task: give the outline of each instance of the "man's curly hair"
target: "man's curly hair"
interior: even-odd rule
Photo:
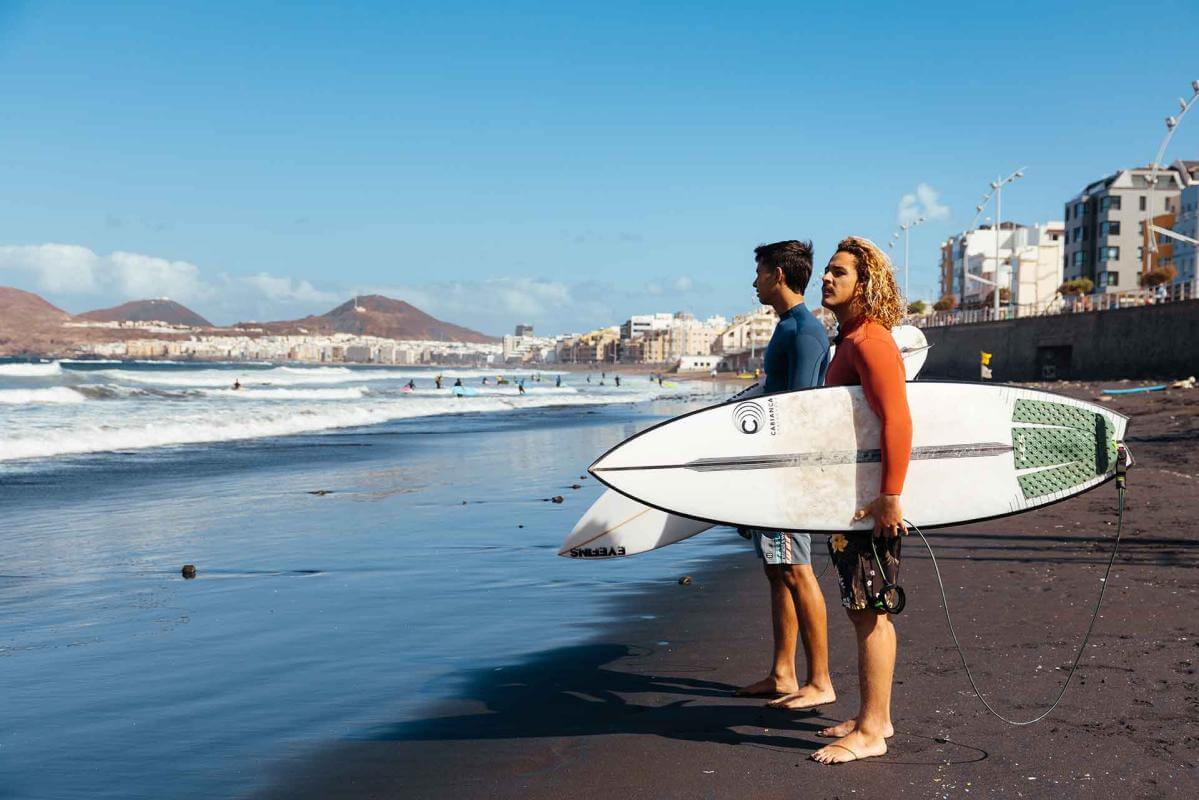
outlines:
[[[871,241],[862,237],[851,236],[842,240],[837,246],[837,252],[846,252],[854,257],[859,285],[855,305],[856,309],[865,316],[889,328],[899,325],[904,316],[904,302],[897,285],[892,266],[887,256]]]

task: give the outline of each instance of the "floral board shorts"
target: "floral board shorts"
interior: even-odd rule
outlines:
[[[883,606],[877,597],[885,584],[897,582],[899,569],[902,537],[875,539],[872,547],[872,531],[831,535],[828,541],[829,554],[837,573],[843,607],[853,610],[864,610],[868,608],[883,610]]]

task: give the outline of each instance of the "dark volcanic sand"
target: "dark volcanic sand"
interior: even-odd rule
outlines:
[[[1125,536],[1092,641],[1063,702],[1047,720],[1029,727],[1010,727],[989,716],[969,688],[948,635],[930,559],[916,536],[905,541],[904,583],[909,607],[896,621],[900,639],[894,702],[895,736],[886,757],[830,768],[807,759],[823,742],[814,731],[855,712],[857,699],[853,640],[828,573],[822,580],[830,610],[831,662],[840,700],[816,714],[765,709],[761,700],[733,698],[732,688],[763,676],[770,651],[766,585],[752,551],[696,572],[691,586],[670,585],[631,604],[586,645],[536,654],[518,664],[498,664],[472,675],[461,698],[428,710],[426,717],[296,758],[266,797],[429,798],[1121,797],[1199,797],[1199,643],[1196,526],[1199,510],[1199,389],[1113,399],[1110,406],[1133,417],[1128,441],[1138,463],[1130,473]],[[1002,713],[1019,719],[1035,716],[1055,697],[1089,619],[1115,531],[1116,491],[1110,483],[1076,499],[1013,518],[931,532],[959,635],[980,686]],[[1089,399],[1099,396],[1095,384],[1056,384],[1044,388]]]

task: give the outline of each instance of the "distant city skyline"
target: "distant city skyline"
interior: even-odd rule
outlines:
[[[1010,4],[989,23],[949,2],[891,9],[805,9],[782,3],[580,7],[467,4],[430,10],[367,3],[348,7],[250,2],[215,9],[202,3],[61,6],[19,2],[0,5],[0,65],[7,111],[0,142],[0,284],[33,291],[72,313],[153,297],[170,297],[219,324],[320,314],[359,293],[406,300],[440,319],[499,336],[526,322],[545,334],[583,331],[659,310],[731,315],[754,306],[752,247],[785,238],[814,239],[816,278],[838,239],[852,232],[886,245],[900,222],[928,218],[911,232],[911,297],[936,300],[941,241],[969,226],[989,181],[1022,166],[1027,174],[1004,194],[1004,219],[1028,224],[1062,219],[1064,204],[1092,180],[1151,160],[1175,101],[1199,75],[1190,48],[1165,36],[1146,53],[1127,43],[1146,15],[1140,5]],[[1171,31],[1199,23],[1199,6],[1173,0],[1154,7]],[[1164,159],[1199,157],[1199,124],[1191,119]]]

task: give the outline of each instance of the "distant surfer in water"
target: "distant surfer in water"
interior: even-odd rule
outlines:
[[[752,540],[763,562],[770,589],[773,635],[773,662],[768,676],[737,691],[740,695],[774,697],[769,705],[792,709],[803,709],[833,702],[835,697],[828,666],[827,617],[822,592],[811,565],[811,534],[750,529],[740,532]],[[812,243],[788,240],[755,248],[756,274],[753,284],[760,302],[774,307],[779,319],[764,357],[766,377],[763,391],[767,394],[821,386],[828,363],[829,341],[823,326],[806,308],[803,295],[812,274]],[[805,682],[800,684],[796,670],[797,640],[802,642],[807,662]]]
[[[461,378],[460,377],[456,379],[454,383],[454,387],[462,387],[463,385]]]
[[[443,380],[442,375],[438,374],[435,378],[435,385],[437,389],[441,389]]]
[[[241,389],[241,385],[239,380],[237,379],[236,378],[232,386],[232,390],[239,390]]]
[[[561,386],[561,375],[558,375],[556,378],[555,388],[560,388]]]
[[[826,376],[826,385],[861,385],[869,406],[880,419],[882,479],[877,498],[856,513],[854,520],[874,517],[874,531],[831,535],[828,550],[839,579],[842,601],[855,630],[859,659],[860,709],[854,718],[819,731],[819,735],[837,740],[814,753],[812,759],[828,765],[883,755],[887,750],[886,739],[893,734],[890,701],[896,653],[896,632],[882,601],[884,585],[897,583],[902,535],[907,533],[900,499],[911,453],[912,425],[906,394],[906,379],[902,356],[889,330],[903,318],[903,304],[888,258],[869,240],[852,236],[841,241],[822,278],[822,302],[838,319],[837,351]]]

